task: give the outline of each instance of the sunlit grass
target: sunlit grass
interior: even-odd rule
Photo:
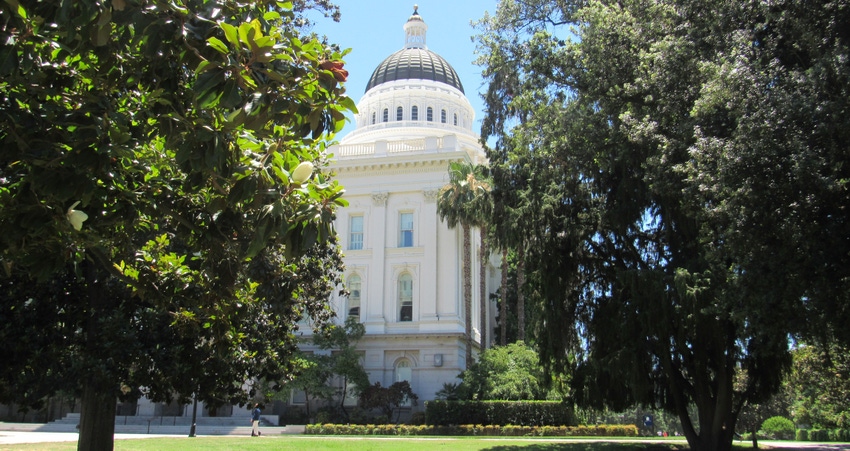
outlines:
[[[405,451],[482,451],[650,451],[680,451],[689,449],[682,440],[670,443],[646,442],[632,442],[624,443],[600,441],[587,441],[583,439],[546,438],[524,439],[502,438],[483,438],[367,437],[324,437],[283,435],[254,438],[247,436],[172,437],[139,439],[120,439],[115,441],[115,451],[152,451],[175,450],[224,451],[237,449],[241,451],[300,451],[304,450],[329,451],[395,451],[401,449]],[[76,451],[76,442],[51,443],[8,445],[0,445],[0,450]],[[749,450],[752,446],[735,446],[736,450]]]

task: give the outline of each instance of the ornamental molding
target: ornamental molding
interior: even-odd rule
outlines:
[[[413,161],[381,162],[377,162],[371,158],[364,158],[359,161],[346,160],[344,165],[334,165],[330,169],[338,174],[345,174],[346,177],[375,177],[387,175],[395,175],[415,173],[424,173],[435,172],[446,173],[448,165],[452,162],[459,162],[466,161],[461,152],[457,152],[453,157],[445,157],[434,159]]]
[[[381,207],[386,207],[389,194],[388,192],[376,192],[372,194],[373,205]]]
[[[429,189],[427,190],[423,190],[423,195],[427,203],[436,203],[440,190],[436,189]]]

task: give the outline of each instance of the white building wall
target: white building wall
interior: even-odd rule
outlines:
[[[448,181],[448,167],[451,162],[463,161],[478,164],[486,163],[485,155],[472,128],[475,112],[462,91],[450,85],[428,80],[408,79],[386,82],[371,88],[358,102],[357,129],[328,151],[336,157],[329,168],[346,190],[344,197],[350,206],[339,210],[336,224],[345,256],[345,280],[354,274],[361,278],[361,320],[366,328],[366,335],[357,345],[364,353],[364,364],[372,383],[393,384],[399,362],[406,362],[411,367],[409,382],[422,401],[432,399],[445,383],[456,383],[458,374],[465,369],[466,346],[462,289],[461,227],[450,229],[437,213],[438,192]],[[491,303],[479,297],[477,277],[479,272],[478,232],[472,236],[473,292],[472,322],[474,340],[480,340],[479,302]],[[398,279],[405,272],[413,277],[413,321],[399,321]],[[399,247],[399,215],[403,212],[414,214],[413,247]],[[348,249],[351,215],[362,215],[364,219],[363,250]],[[347,311],[346,299],[337,296],[332,300],[342,322]],[[487,279],[488,294],[498,286],[499,277]],[[427,107],[432,107],[432,121],[427,120]],[[414,104],[418,109],[417,119],[411,117]],[[403,110],[401,120],[396,119],[398,106]],[[446,121],[442,123],[441,112],[446,110]],[[382,120],[386,108],[388,121]],[[488,332],[488,342],[492,334],[492,327]],[[479,352],[477,343],[472,353]]]

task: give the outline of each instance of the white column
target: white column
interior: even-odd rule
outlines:
[[[386,321],[384,316],[385,300],[384,286],[386,273],[385,262],[387,211],[387,201],[390,193],[384,192],[377,192],[372,194],[373,206],[369,221],[369,241],[372,251],[372,260],[369,273],[367,310],[365,318],[366,333],[384,333]]]
[[[438,242],[437,231],[439,224],[436,201],[439,193],[437,189],[423,190],[425,202],[421,210],[422,220],[421,242],[424,249],[424,258],[420,278],[421,295],[420,300],[420,316],[423,321],[438,321],[440,312],[438,308],[437,297],[437,258]]]

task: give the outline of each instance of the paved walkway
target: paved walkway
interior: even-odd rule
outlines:
[[[7,444],[41,443],[44,442],[76,442],[78,439],[78,433],[58,432],[41,432],[19,431],[0,431],[0,445]],[[138,439],[160,437],[173,436],[171,435],[147,434],[115,434],[115,439]]]

